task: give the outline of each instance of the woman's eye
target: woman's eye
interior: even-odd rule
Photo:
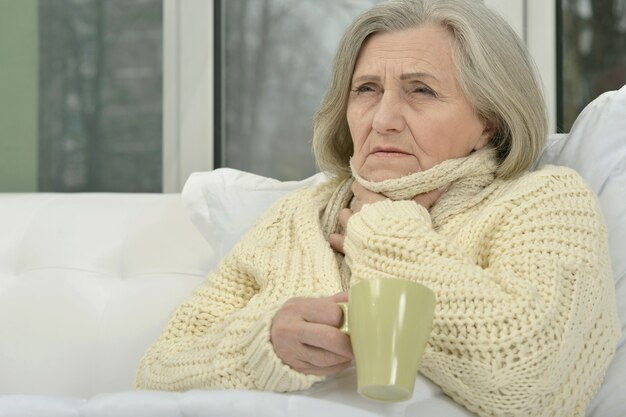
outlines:
[[[356,87],[352,89],[352,91],[358,94],[364,93],[368,93],[376,91],[374,87],[368,84],[364,84]]]
[[[424,86],[417,86],[413,88],[412,92],[422,94],[432,95],[434,96],[435,95],[433,90],[428,87]]]

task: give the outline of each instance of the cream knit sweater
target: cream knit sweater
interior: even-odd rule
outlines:
[[[303,390],[324,378],[294,372],[276,356],[268,334],[274,313],[289,298],[299,296],[328,296],[355,282],[381,276],[413,280],[433,288],[438,297],[433,328],[420,372],[440,386],[447,394],[473,412],[483,416],[581,416],[602,381],[620,334],[603,220],[594,195],[575,172],[566,168],[548,167],[508,181],[493,179],[494,164],[484,160],[485,153],[468,157],[468,162],[452,169],[444,163],[409,179],[419,189],[443,181],[452,184],[430,212],[411,200],[387,200],[364,206],[348,223],[345,244],[345,265],[325,240],[337,227],[334,213],[348,202],[349,182],[332,181],[317,187],[300,190],[275,203],[226,257],[220,265],[177,311],[156,343],[148,350],[138,370],[136,384],[140,388],[175,390],[198,388],[244,388],[277,391]],[[359,178],[365,186],[374,186]]]

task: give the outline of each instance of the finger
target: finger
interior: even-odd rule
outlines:
[[[315,368],[329,368],[338,365],[351,362],[353,358],[352,356],[347,357],[318,347],[304,344],[300,344],[299,348],[297,349],[296,356],[294,363],[298,364],[303,364],[304,367]]]
[[[382,194],[376,193],[367,189],[357,182],[353,181],[351,188],[353,193],[356,199],[360,201],[361,205],[368,204],[383,200],[388,198]]]
[[[442,187],[431,191],[427,193],[420,194],[414,197],[414,201],[423,206],[427,209],[431,208],[447,190],[448,187]]]
[[[296,342],[290,351],[289,360],[289,364],[292,368],[302,371],[300,372],[309,371],[316,369],[330,368],[347,363],[351,363],[353,356],[345,357],[323,349],[318,347]]]
[[[334,327],[339,327],[343,319],[343,313],[341,309],[334,300],[332,296],[327,297],[307,299],[308,302],[301,304],[301,315],[302,319],[310,323],[314,323],[323,324]]]
[[[357,195],[362,195],[363,193],[369,191],[364,187],[359,183],[360,182],[354,181],[351,186],[351,189],[353,193],[357,198],[359,196]]]
[[[339,222],[344,231],[347,229],[347,225],[348,221],[350,218],[354,213],[354,211],[350,209],[346,208],[345,208],[340,211],[339,216]]]
[[[334,302],[339,303],[344,303],[348,302],[349,298],[348,293],[347,291],[343,291],[332,296],[331,298]],[[344,324],[345,319],[345,315],[342,308],[342,317],[340,325],[337,327],[342,327]]]
[[[317,352],[316,358],[319,360],[310,363],[319,366],[331,366],[349,359],[353,359],[353,353],[350,338],[336,328],[331,326],[314,323],[306,323],[300,327],[298,334],[298,341],[310,347],[315,347],[323,352]]]
[[[353,358],[347,358],[319,348],[311,346],[306,346],[306,356],[300,358],[301,361],[307,363],[311,369],[318,368],[318,369],[331,368],[335,366],[351,362]]]
[[[301,373],[319,376],[330,376],[335,375],[351,366],[352,361],[346,361],[346,362],[329,367],[324,368],[316,367],[310,364],[306,363],[302,363],[302,366],[292,366],[293,369]]]
[[[347,302],[348,300],[348,293],[347,291],[343,291],[333,295],[330,297],[333,301],[337,303],[342,302]]]
[[[419,204],[429,210],[432,204],[429,197],[428,197],[427,193],[425,194],[420,194],[414,197],[413,200]]]
[[[340,234],[332,234],[328,236],[328,241],[330,244],[331,248],[337,252],[344,254],[344,248],[343,250],[344,240],[344,235]]]

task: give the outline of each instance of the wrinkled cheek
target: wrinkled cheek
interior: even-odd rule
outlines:
[[[355,144],[353,154],[351,158],[351,163],[352,167],[357,171],[355,172],[361,173],[363,165],[364,165],[365,161],[364,155],[362,151],[362,147],[358,148]]]
[[[362,133],[359,129],[359,128],[349,121],[349,131],[355,153],[359,151],[362,147],[365,140],[364,139]]]
[[[354,162],[358,162],[361,164],[365,161],[365,153],[367,138],[367,132],[362,130],[351,130],[352,141],[353,145],[353,155]]]
[[[355,168],[360,168],[363,164],[365,160],[365,150],[368,137],[371,131],[371,124],[367,113],[358,108],[351,109],[348,105],[347,115],[347,119],[354,150],[353,155],[353,163],[355,164]]]

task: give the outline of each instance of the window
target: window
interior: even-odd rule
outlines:
[[[340,38],[351,19],[380,0],[0,0],[0,170],[0,191],[90,191],[179,192],[190,173],[228,166],[285,180],[302,178],[316,171],[311,149],[313,116],[328,85],[331,61]],[[552,131],[569,131],[571,124],[584,106],[602,92],[619,88],[626,83],[626,0],[484,0],[506,18],[527,45],[538,66],[544,84]]]
[[[328,85],[331,61],[340,38],[348,24],[361,12],[380,1],[334,0],[216,0],[216,80],[215,167],[226,166],[281,179],[298,179],[313,174],[316,170],[311,150],[313,116]],[[555,125],[555,46],[545,47],[554,43],[554,0],[539,2],[523,0],[485,0],[488,5],[504,16],[529,47],[537,62],[545,84],[553,129]],[[534,28],[529,28],[529,21],[533,21]]]
[[[39,191],[116,191],[161,192],[162,136],[161,132],[162,108],[162,0],[106,0],[76,0],[50,1],[42,0],[39,6]]]
[[[215,86],[220,98],[216,103],[215,166],[227,166],[281,179],[298,179],[316,172],[310,149],[313,115],[327,86],[331,60],[340,36],[353,17],[378,1],[288,0],[215,0],[218,9],[216,70],[219,75]],[[550,132],[568,132],[575,118],[585,106],[602,92],[619,88],[626,83],[626,0],[483,0],[505,18],[526,44],[537,66],[542,79],[550,121]]]
[[[4,0],[0,5],[0,38],[6,39],[1,58],[10,72],[1,82],[0,88],[11,92],[0,96],[2,118],[11,128],[0,137],[0,149],[9,150],[1,159],[0,164],[4,165],[2,191],[107,191],[160,192],[162,188],[162,84],[163,0],[38,0]]]
[[[557,26],[559,33],[560,90],[558,95],[559,99],[560,129],[567,132],[582,109],[591,101],[604,92],[618,89],[626,84],[626,0],[604,0],[600,1],[584,0],[559,0],[557,5],[558,19]]]
[[[221,97],[216,137],[217,155],[216,165],[240,169],[284,180],[300,179],[316,172],[311,147],[313,116],[329,83],[331,62],[342,34],[347,26],[357,14],[379,1],[373,0],[229,0],[218,2],[220,34],[217,65],[221,82],[215,87],[220,89]]]

